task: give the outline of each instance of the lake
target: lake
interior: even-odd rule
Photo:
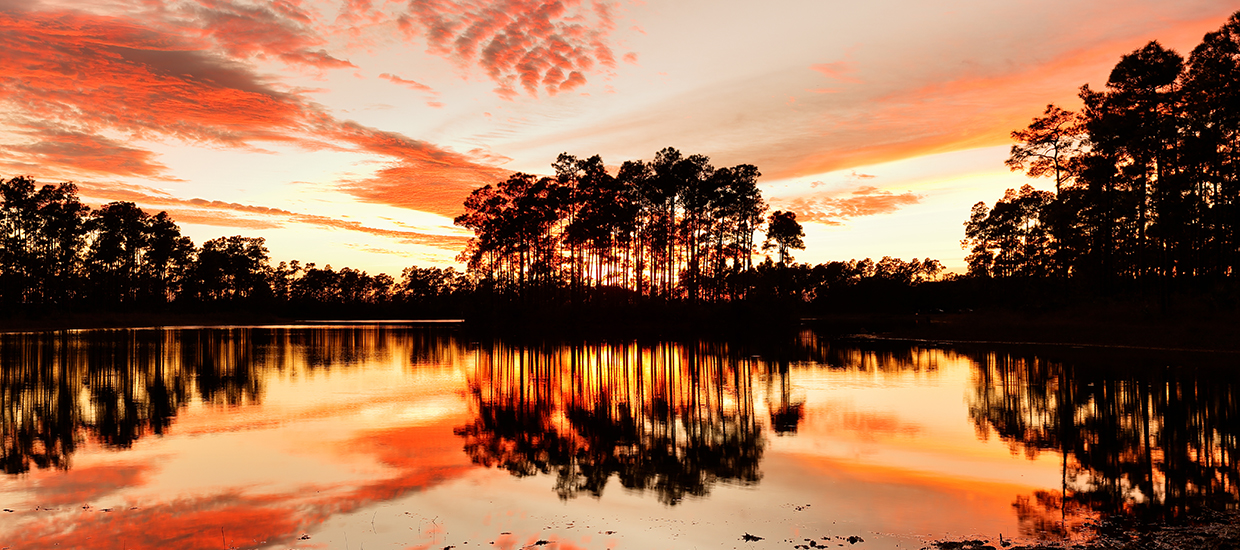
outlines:
[[[1240,434],[1240,378],[1236,355],[1091,348],[917,344],[876,341],[837,341],[807,330],[780,341],[744,342],[594,341],[562,343],[478,338],[453,325],[292,326],[142,329],[0,334],[0,548],[518,549],[919,548],[942,538],[1032,541],[1080,539],[1090,522],[1110,513],[1173,518],[1201,506],[1235,508],[1240,485],[1236,451]]]

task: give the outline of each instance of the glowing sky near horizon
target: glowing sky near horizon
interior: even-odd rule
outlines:
[[[962,226],[972,204],[1028,182],[1047,190],[1053,185],[1005,169],[1009,137],[1051,102],[1075,109],[1080,85],[1102,86],[1118,58],[1155,39],[1186,56],[1206,32],[1216,30],[1237,7],[1216,0],[855,2],[788,0],[765,2],[677,0],[348,0],[0,1],[0,178],[27,174],[44,183],[74,180],[88,205],[127,199],[150,211],[167,210],[196,242],[233,234],[265,237],[273,258],[399,274],[403,266],[450,266],[470,233],[451,225],[469,191],[518,171],[547,174],[557,154],[600,155],[608,165],[652,157],[663,146],[710,156],[715,166],[755,163],[764,174],[759,183],[772,209],[794,210],[805,226],[807,249],[795,257],[808,262],[883,256],[938,258],[951,269],[963,267]]]

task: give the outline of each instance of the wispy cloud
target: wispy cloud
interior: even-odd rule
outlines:
[[[424,84],[411,80],[404,79],[388,73],[379,74],[379,77],[409,88],[418,91],[434,94],[436,93],[432,88]]]
[[[848,61],[837,61],[837,62],[813,64],[809,68],[820,73],[825,76],[842,82],[853,83],[862,83],[862,81],[851,74],[856,71],[853,63]]]
[[[284,228],[291,224],[302,224],[324,228],[348,231],[384,237],[400,243],[427,246],[452,251],[460,250],[468,238],[457,235],[443,235],[410,230],[397,230],[373,227],[354,220],[346,220],[328,216],[290,211],[284,209],[198,198],[184,199],[144,186],[109,183],[79,182],[80,194],[91,202],[126,201],[133,202],[146,208],[166,210],[179,223],[196,224],[257,230]]]

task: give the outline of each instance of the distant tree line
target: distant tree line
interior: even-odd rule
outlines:
[[[156,307],[175,303],[228,305],[273,303],[346,306],[396,304],[436,306],[467,291],[469,284],[463,274],[453,269],[407,267],[399,281],[385,274],[372,275],[347,267],[339,270],[293,261],[272,266],[263,238],[236,236],[216,238],[196,247],[165,211],[151,216],[130,202],[112,202],[93,210],[80,202],[74,183],[38,186],[29,176],[0,180],[0,303],[7,306],[44,305],[112,308],[119,306]]]
[[[979,201],[965,224],[968,273],[975,278],[1073,280],[1108,291],[1127,288],[1143,293],[1167,293],[1184,288],[1215,289],[1221,284],[1234,286],[1240,262],[1240,16],[1238,12],[1194,49],[1187,59],[1155,41],[1122,57],[1109,76],[1105,89],[1080,88],[1084,109],[1077,113],[1051,105],[1026,128],[1011,133],[1015,141],[1007,165],[1032,177],[1053,177],[1056,190],[1043,192],[1028,185],[1008,192],[991,206]]]
[[[29,176],[0,180],[0,301],[10,312],[124,309],[222,310],[274,306],[272,313],[310,316],[341,314],[366,315],[465,316],[541,308],[547,312],[577,304],[626,307],[654,303],[677,307],[687,304],[754,303],[789,314],[846,303],[862,304],[855,294],[893,296],[938,277],[943,268],[937,260],[866,259],[811,265],[794,263],[791,251],[804,249],[804,232],[793,211],[769,213],[757,186],[758,168],[748,165],[714,169],[704,155],[685,156],[667,147],[652,162],[626,161],[613,176],[597,155],[584,160],[563,153],[554,165],[556,176],[540,178],[520,173],[471,193],[457,223],[476,232],[460,257],[469,269],[408,267],[398,279],[345,267],[337,270],[295,260],[272,265],[264,239],[237,235],[212,239],[196,247],[165,211],[151,216],[131,202],[111,202],[93,210],[79,201],[75,184],[39,185]],[[757,231],[766,232],[760,249],[777,252],[778,261],[755,262]]]

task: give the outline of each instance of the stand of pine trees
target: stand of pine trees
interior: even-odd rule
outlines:
[[[1039,191],[1028,185],[1009,192],[991,206],[978,202],[964,226],[970,277],[1003,280],[1052,280],[1096,294],[1138,296],[1167,302],[1172,296],[1187,293],[1235,296],[1240,258],[1240,16],[1238,12],[1194,49],[1187,59],[1155,41],[1122,57],[1101,91],[1086,85],[1079,92],[1085,108],[1076,113],[1051,105],[1026,128],[1012,133],[1016,141],[1007,165],[1032,177],[1054,177],[1055,191]]]

